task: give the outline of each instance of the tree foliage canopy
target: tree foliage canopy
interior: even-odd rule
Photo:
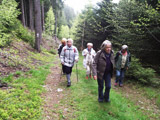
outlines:
[[[102,42],[106,39],[112,41],[114,49],[115,48],[120,48],[122,44],[128,44],[130,52],[136,56],[136,57],[140,58],[143,63],[148,63],[146,64],[153,67],[155,66],[158,70],[157,65],[159,65],[160,57],[160,35],[159,37],[160,31],[159,32],[160,26],[160,14],[159,10],[160,2],[154,2],[151,0],[147,0],[147,2],[143,1],[131,0],[121,0],[119,4],[115,4],[113,3],[109,0],[103,0],[102,2],[98,3],[96,9],[91,6],[86,7],[86,9],[79,15],[78,19],[78,23],[76,26],[76,30],[77,31],[73,32],[75,37],[77,46],[81,47],[82,45],[82,40],[84,40],[83,45],[84,46],[85,46],[87,42],[92,42],[94,45],[94,49],[98,50]]]

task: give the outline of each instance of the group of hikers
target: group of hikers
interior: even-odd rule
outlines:
[[[111,81],[111,77],[112,79],[114,68],[116,71],[116,77],[115,81],[114,86],[118,86],[123,87],[123,80],[125,75],[125,71],[128,70],[130,64],[131,58],[130,54],[128,50],[128,46],[126,45],[122,45],[121,50],[116,53],[116,56],[114,56],[114,53],[112,49],[112,44],[109,40],[105,40],[102,44],[101,46],[101,50],[100,50],[96,53],[94,49],[93,48],[93,44],[91,43],[87,43],[87,48],[82,51],[82,56],[84,56],[83,63],[83,65],[86,70],[86,74],[85,79],[87,80],[93,76],[94,80],[97,80],[98,84],[98,101],[101,102],[110,102],[110,97]],[[62,66],[63,74],[65,74],[67,79],[67,87],[70,87],[71,85],[71,79],[70,79],[72,71],[73,66],[78,62],[79,58],[79,54],[78,49],[74,46],[73,45],[73,41],[74,40],[70,39],[63,38],[58,48],[58,52],[61,62]],[[103,94],[104,84],[105,82],[105,91]]]

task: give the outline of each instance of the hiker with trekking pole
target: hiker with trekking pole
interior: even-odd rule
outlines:
[[[93,67],[93,75],[95,80],[97,80],[98,84],[98,100],[100,103],[105,101],[106,102],[110,102],[110,96],[111,82],[111,78],[113,73],[114,61],[114,55],[112,49],[112,45],[110,41],[106,40],[102,43],[101,48],[101,50],[97,52],[97,53],[94,59],[92,67]],[[103,94],[104,83],[105,81],[105,91]]]
[[[123,45],[120,51],[118,51],[115,58],[116,72],[116,78],[114,86],[116,87],[118,84],[119,82],[119,86],[122,87],[123,87],[123,81],[125,74],[126,70],[128,70],[130,65],[131,60],[131,56],[129,50],[128,52],[128,47],[127,45]]]
[[[67,45],[65,47],[64,46],[60,55],[60,59],[62,64],[64,67],[64,72],[66,73],[67,83],[67,87],[70,87],[71,85],[71,77],[72,69],[74,65],[75,64],[77,63],[79,58],[79,54],[77,49],[74,45],[73,47],[73,41],[72,39],[68,39],[67,41]],[[77,66],[76,67],[77,69]]]
[[[93,60],[96,54],[95,50],[93,48],[93,44],[91,43],[87,43],[87,48],[82,51],[82,56],[84,56],[83,63],[83,65],[86,70],[86,79],[88,80],[89,77],[92,78],[92,68]]]

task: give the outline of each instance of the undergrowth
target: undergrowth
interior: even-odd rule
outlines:
[[[42,109],[42,105],[43,101],[41,97],[41,93],[45,91],[44,90],[43,86],[47,76],[49,74],[49,70],[50,66],[48,64],[47,66],[43,66],[38,69],[33,69],[25,73],[19,72],[15,73],[21,76],[17,79],[15,79],[13,74],[12,74],[7,77],[2,79],[3,82],[7,82],[11,87],[11,89],[4,90],[0,90],[0,119],[3,120],[15,119],[18,120],[26,120],[31,119],[29,120],[38,119],[41,117]]]

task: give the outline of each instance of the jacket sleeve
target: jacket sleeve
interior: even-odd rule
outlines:
[[[86,54],[86,50],[85,48],[82,52],[82,56],[85,56]]]
[[[64,51],[65,47],[64,46],[61,52],[60,57],[61,63],[64,63],[64,59],[65,55],[64,57],[65,53]]]
[[[93,55],[95,58],[96,54],[95,50],[93,50],[93,51]]]
[[[115,58],[115,64],[118,60],[119,54],[119,52],[117,52]]]
[[[78,61],[79,57],[79,53],[77,48],[75,46],[75,60]]]
[[[97,67],[98,61],[100,54],[100,50],[96,55],[93,61],[92,68],[93,76],[97,76]]]

